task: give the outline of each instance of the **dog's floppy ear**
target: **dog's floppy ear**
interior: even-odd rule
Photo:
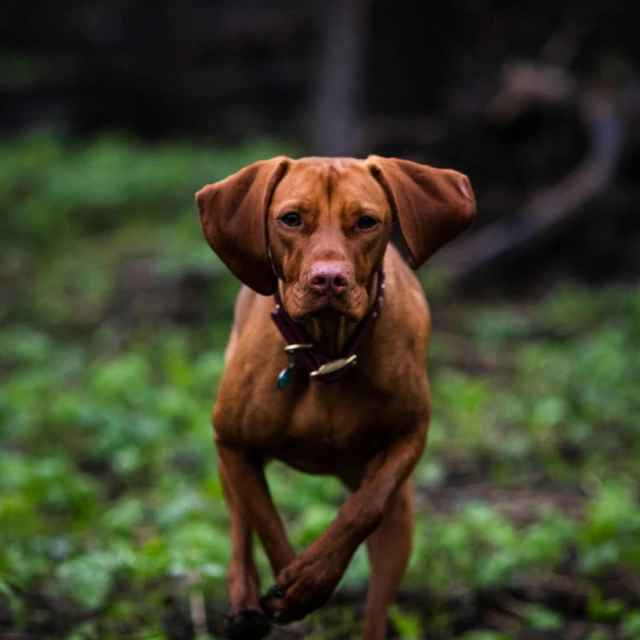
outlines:
[[[269,258],[266,227],[267,212],[275,188],[286,172],[290,160],[282,156],[252,164],[222,181],[206,186],[196,193],[196,200],[203,232],[210,246],[236,277],[255,291],[264,295],[271,295],[276,291],[277,283]]]
[[[467,228],[474,218],[476,210],[475,198],[468,178],[464,175],[455,171],[439,169],[402,159],[369,156],[366,163],[375,178],[386,192],[410,253],[408,260],[411,267],[416,269],[443,245]]]

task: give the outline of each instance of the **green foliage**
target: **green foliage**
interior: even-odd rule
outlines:
[[[563,619],[559,614],[545,607],[534,605],[528,605],[526,613],[526,619],[529,626],[533,629],[541,631],[548,631],[562,629],[565,621]]]
[[[523,532],[511,521],[498,513],[487,504],[471,503],[462,508],[454,517],[437,514],[425,514],[424,522],[419,522],[414,551],[407,578],[422,582],[426,579],[432,588],[450,591],[471,586],[478,588],[488,588],[513,583],[522,572],[542,568],[553,569],[559,565],[568,546],[575,543],[578,531],[576,523],[551,510],[547,510],[538,521]]]
[[[463,640],[511,640],[510,636],[503,633],[496,632],[490,631],[481,631],[477,632],[471,632],[466,634],[462,636]]]
[[[640,612],[633,612],[627,615],[622,624],[622,637],[626,640],[631,640],[640,637]]]
[[[282,149],[267,141],[242,149],[213,149],[197,148],[181,143],[165,144],[161,146],[143,146],[121,136],[105,135],[88,145],[67,141],[47,133],[36,133],[28,136],[0,144],[0,208],[3,212],[2,248],[12,250],[19,248],[32,252],[38,259],[49,255],[77,237],[115,229],[138,220],[154,226],[169,222],[187,209],[194,215],[193,194],[202,186],[227,176],[253,161],[270,157]]]
[[[18,627],[29,615],[26,593],[38,592],[60,603],[76,623],[69,638],[166,637],[161,617],[168,597],[186,598],[195,587],[220,604],[224,602],[224,573],[229,557],[228,519],[217,472],[209,416],[224,364],[224,348],[237,286],[201,239],[192,192],[254,159],[287,151],[268,143],[241,150],[206,150],[181,144],[145,147],[122,138],[104,137],[84,146],[41,133],[0,147],[0,277],[9,289],[0,304],[0,605],[9,608]],[[580,574],[593,581],[618,567],[640,572],[640,509],[638,502],[640,455],[640,357],[640,287],[614,287],[593,291],[571,285],[526,306],[498,303],[454,309],[452,325],[434,333],[430,365],[434,410],[428,451],[414,473],[420,496],[414,548],[406,580],[437,595],[521,585],[532,571],[560,571],[569,550],[576,550]],[[333,518],[346,492],[336,480],[302,475],[275,463],[268,471],[270,485],[296,548],[312,543]],[[153,282],[163,282],[162,296],[173,295],[183,274],[205,272],[208,300],[196,322],[180,324],[131,283],[140,304],[125,315],[120,311],[131,273],[123,266],[142,257]],[[521,523],[488,497],[468,500],[464,491],[444,509],[431,504],[425,491],[435,492],[461,469],[474,480],[498,489],[543,482],[551,498],[529,507]],[[595,586],[588,602],[588,616],[594,624],[618,624],[625,639],[639,637],[640,619],[629,603],[607,597]],[[448,614],[426,616],[393,608],[392,621],[402,638],[450,637]],[[566,621],[547,608],[532,606],[523,613],[522,625],[541,632],[562,628]],[[357,625],[351,610],[335,609],[338,619],[317,622],[317,637],[352,633]],[[361,586],[368,578],[366,552],[360,549],[343,583]],[[569,492],[581,505],[579,518],[553,503],[555,491]],[[468,640],[508,638],[488,630],[464,636]],[[268,565],[261,553],[257,559],[269,585]]]
[[[587,509],[586,520],[582,528],[579,543],[583,551],[582,562],[583,571],[590,574],[597,572],[616,564],[625,566],[640,567],[640,511],[637,500],[630,486],[616,484],[602,486]]]
[[[445,364],[461,348],[447,334],[440,345],[437,333],[432,361],[434,399],[445,411],[436,410],[431,435],[431,451],[472,446],[475,453],[491,460],[495,474],[515,468],[531,471],[541,466],[554,481],[562,483],[581,483],[588,475],[604,478],[612,473],[619,478],[633,476],[640,463],[637,425],[640,420],[640,396],[633,381],[640,378],[640,335],[637,329],[640,318],[640,294],[637,289],[616,287],[610,290],[592,291],[589,298],[580,288],[574,294],[583,311],[579,318],[564,319],[559,309],[573,310],[571,292],[563,289],[534,308],[487,308],[476,314],[466,314],[460,337],[468,351],[483,368],[499,367],[499,376],[469,376]],[[579,464],[567,464],[567,452],[580,459]],[[614,468],[610,463],[613,456],[617,460]]]
[[[418,640],[423,637],[423,626],[421,616],[417,614],[413,614],[406,611],[402,611],[399,607],[394,606],[390,608],[389,617],[399,636],[403,640]]]

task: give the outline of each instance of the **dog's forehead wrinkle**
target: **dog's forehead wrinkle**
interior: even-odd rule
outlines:
[[[301,197],[287,197],[282,199],[274,199],[273,206],[275,209],[284,211],[288,209],[305,211],[313,208],[313,202],[309,198]]]
[[[338,180],[337,179],[336,171],[334,165],[330,164],[327,167],[327,175],[326,179],[327,187],[327,200],[330,211],[331,205],[333,184],[334,180]]]
[[[276,190],[273,201],[273,209],[277,217],[288,209],[305,214],[309,230],[313,228],[314,236],[317,231],[331,229],[336,233],[341,233],[346,227],[351,228],[356,217],[363,215],[369,215],[386,217],[390,211],[388,199],[382,188],[369,171],[362,161],[346,158],[304,158],[295,162]]]

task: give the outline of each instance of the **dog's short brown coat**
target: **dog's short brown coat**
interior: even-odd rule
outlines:
[[[397,219],[409,251],[408,262],[415,268],[469,225],[475,214],[475,202],[468,178],[454,171],[437,169],[408,161],[371,156],[366,160],[339,158],[274,159],[253,164],[226,179],[203,188],[196,196],[202,227],[210,245],[244,285],[238,297],[225,368],[213,415],[220,475],[231,518],[232,554],[228,574],[230,614],[263,607],[281,623],[297,619],[323,604],[333,592],[357,547],[367,539],[372,571],[363,638],[376,640],[386,637],[386,616],[410,554],[413,517],[413,498],[410,474],[424,449],[431,410],[426,361],[430,331],[429,309],[418,281],[394,247],[388,244],[392,223]],[[311,545],[297,554],[290,544],[264,478],[264,464],[274,458],[306,473],[337,475],[352,492],[327,530]],[[284,340],[269,317],[275,303],[271,295],[278,289],[287,313],[303,326],[327,357],[339,357],[358,323],[372,306],[380,265],[386,272],[383,304],[372,331],[358,350],[358,365],[334,384],[310,380],[306,371],[297,368],[291,384],[281,391],[276,388],[278,373],[287,365]],[[259,582],[252,551],[252,531],[257,532],[282,592],[281,597],[260,600]],[[319,294],[309,283],[313,267],[334,264],[348,284],[342,290]]]

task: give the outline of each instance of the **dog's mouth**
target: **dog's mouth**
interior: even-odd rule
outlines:
[[[306,316],[320,319],[327,318],[337,318],[335,317],[350,315],[348,309],[345,309],[345,305],[326,296],[324,303],[319,303],[314,310],[310,311]]]
[[[311,319],[329,320],[343,317],[352,322],[359,322],[361,314],[358,313],[357,309],[345,296],[328,294],[321,296],[305,296],[304,300],[295,305],[297,311],[292,314],[295,320],[300,321]]]

